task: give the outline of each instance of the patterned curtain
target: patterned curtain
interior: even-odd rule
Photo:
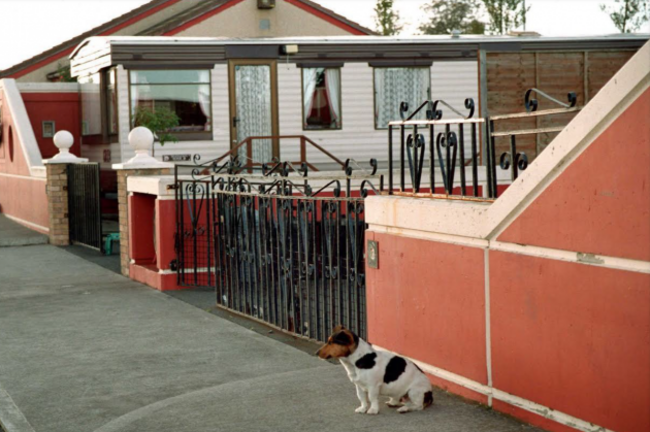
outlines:
[[[389,122],[400,119],[399,108],[401,102],[407,102],[409,105],[409,113],[416,109],[423,102],[429,99],[430,89],[430,72],[429,68],[375,68],[375,89],[376,93],[375,108],[375,119],[377,128],[386,128]],[[425,113],[421,112],[414,118],[425,119]]]
[[[261,66],[237,66],[235,79],[236,85],[236,109],[238,121],[237,128],[237,137],[238,143],[251,136],[272,136],[271,80],[270,67],[266,65]],[[272,161],[272,140],[253,140],[253,161],[261,163]],[[246,145],[239,150],[239,156],[242,161],[246,161]]]

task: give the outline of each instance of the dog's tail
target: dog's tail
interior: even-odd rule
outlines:
[[[425,408],[432,405],[434,401],[432,391],[427,391],[424,395],[424,408]]]

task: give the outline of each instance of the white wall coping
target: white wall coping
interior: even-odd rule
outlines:
[[[23,152],[26,163],[32,176],[38,176],[39,172],[35,169],[43,166],[43,161],[41,152],[22,98],[17,84],[15,79],[6,78],[0,80],[0,87],[4,92],[4,102],[7,106],[13,121],[14,129]]]
[[[569,165],[598,137],[645,91],[650,87],[650,42],[647,42],[614,76],[552,142],[501,196],[492,204],[434,199],[414,199],[409,197],[383,196],[371,196],[366,199],[366,221],[372,230],[373,226],[420,231],[484,239],[494,239],[535,199],[563,172],[563,168]]]
[[[128,193],[139,193],[157,196],[161,199],[173,199],[175,196],[175,190],[171,188],[174,184],[174,176],[170,175],[156,175],[154,176],[131,176],[127,177],[127,189]]]
[[[21,93],[78,93],[80,90],[80,86],[77,82],[67,83],[24,83],[20,82],[17,83],[18,89]]]

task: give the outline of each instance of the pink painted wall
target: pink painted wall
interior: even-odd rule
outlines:
[[[0,212],[5,214],[42,227],[49,227],[49,214],[47,202],[45,179],[31,177],[19,137],[7,104],[2,102],[4,95],[0,90],[0,104],[2,104],[2,123],[3,132],[0,144]],[[10,151],[10,141],[13,141],[13,152]]]
[[[368,231],[368,238],[379,242],[379,269],[367,268],[368,330],[371,342],[484,385],[486,381],[486,337],[490,342],[492,388],[611,430],[623,432],[644,432],[650,430],[650,279],[649,273],[478,248],[471,248],[430,240]],[[504,244],[541,246],[552,250],[589,253],[650,263],[650,128],[646,127],[650,118],[650,90],[646,91],[621,115],[518,216],[497,239]],[[553,431],[562,432],[572,429],[501,400],[494,394],[493,407]],[[485,290],[490,292],[490,334],[485,333]],[[458,385],[444,385],[452,391],[480,400]],[[486,254],[490,284],[485,284]],[[435,384],[445,381],[436,377]]]

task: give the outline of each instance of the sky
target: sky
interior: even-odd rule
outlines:
[[[0,15],[2,23],[0,27],[0,69],[4,69],[129,11],[150,0],[0,0]],[[527,19],[527,30],[535,31],[547,36],[605,35],[618,32],[607,15],[600,10],[600,4],[614,4],[614,0],[526,0],[530,10]],[[376,0],[314,0],[319,3],[350,19],[370,28],[374,28],[373,9]],[[425,15],[422,11],[422,6],[430,0],[395,0],[395,5],[405,24],[402,34],[407,35],[417,34],[418,27]],[[641,32],[650,33],[650,23],[646,23]]]

